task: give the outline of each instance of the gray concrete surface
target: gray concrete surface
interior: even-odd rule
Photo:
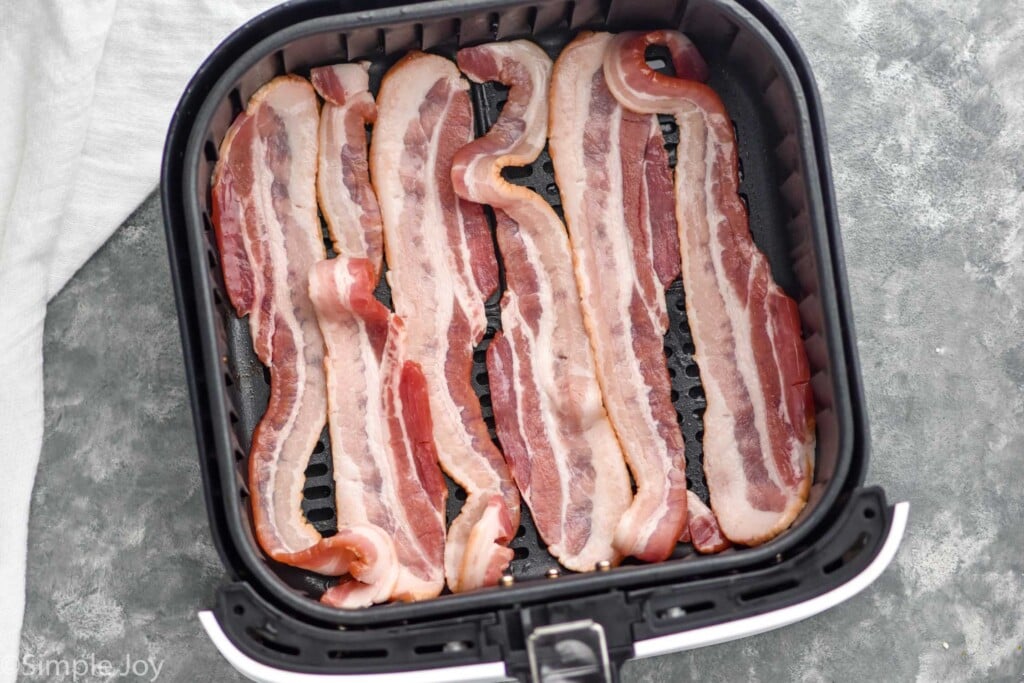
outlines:
[[[892,568],[871,588],[844,605],[795,626],[734,643],[627,665],[626,681],[879,681],[1022,680],[1024,673],[1024,394],[1024,77],[1024,3],[989,1],[977,3],[787,0],[777,7],[808,53],[823,93],[875,449],[867,481],[884,485],[892,500],[910,500],[913,509],[906,541]],[[210,604],[223,575],[206,527],[158,205],[151,197],[50,305],[45,345],[46,437],[33,502],[23,653],[40,659],[85,657],[164,661],[160,681],[228,681],[238,679],[201,633],[194,613]]]

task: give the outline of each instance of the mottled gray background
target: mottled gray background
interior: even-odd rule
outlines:
[[[912,501],[909,532],[893,567],[871,588],[844,605],[797,625],[735,643],[629,664],[624,677],[629,681],[735,680],[1021,680],[1024,675],[1024,311],[1024,162],[1024,2],[979,3],[788,0],[777,6],[808,54],[824,98],[874,444],[869,481],[884,485],[892,500]],[[40,658],[89,655],[116,660],[152,656],[166,661],[161,681],[237,680],[200,630],[195,612],[210,605],[223,573],[210,541],[203,507],[158,202],[149,199],[50,305],[45,343],[46,437],[33,501],[24,651]]]

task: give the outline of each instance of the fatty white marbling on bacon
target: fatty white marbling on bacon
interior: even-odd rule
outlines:
[[[704,417],[704,466],[712,508],[727,539],[746,545],[762,544],[787,528],[805,505],[811,482],[815,443],[814,408],[797,304],[774,282],[768,261],[752,241],[745,207],[738,195],[738,158],[734,130],[721,98],[709,87],[688,75],[705,69],[697,49],[678,31],[619,34],[605,53],[605,74],[611,91],[626,108],[645,113],[664,112],[674,115],[680,132],[675,179],[677,215],[687,313],[707,401]],[[653,44],[669,48],[678,78],[659,74],[647,65],[644,52]]]
[[[606,33],[583,33],[563,50],[555,65],[552,85],[549,146],[571,240],[584,317],[596,360],[597,373],[607,409],[637,485],[636,496],[617,527],[614,542],[619,552],[648,561],[662,561],[671,554],[686,523],[685,446],[671,397],[671,385],[662,343],[668,324],[664,288],[679,274],[678,250],[670,172],[657,117],[625,111],[608,90],[603,75],[603,58],[612,36]]]
[[[366,125],[376,119],[376,106],[368,88],[368,62],[342,64],[312,69],[311,82],[325,102],[320,114],[317,183],[318,200],[336,253],[350,257],[362,257],[370,260],[378,274],[381,269],[383,238],[378,204],[369,180]]]
[[[367,259],[349,259],[342,256],[315,264],[309,276],[309,291],[327,347],[326,374],[338,533],[307,552],[324,554],[332,550],[348,564],[329,573],[350,572],[352,578],[327,591],[322,601],[338,607],[354,607],[389,600],[417,600],[437,596],[444,587],[443,554],[445,530],[444,509],[447,490],[437,462],[425,383],[419,366],[404,359],[405,331],[401,319],[393,315],[373,296],[378,274],[374,263]]]
[[[270,395],[267,411],[254,431],[249,458],[249,486],[256,539],[267,554],[279,560],[319,544],[321,536],[305,519],[301,510],[306,465],[326,421],[326,403],[323,341],[307,291],[307,275],[313,264],[325,257],[317,211],[315,186],[318,112],[317,98],[309,82],[293,75],[274,79],[257,91],[229,129],[223,141],[213,177],[213,218],[228,297],[239,316],[248,316],[256,355],[271,372]],[[308,558],[297,558],[296,563],[311,570],[318,567],[300,563]]]
[[[406,322],[407,358],[420,364],[426,380],[437,448],[443,469],[468,492],[462,510],[449,529],[445,551],[445,572],[450,590],[458,592],[495,584],[514,554],[508,546],[519,523],[519,496],[502,455],[491,440],[470,380],[473,350],[486,332],[485,301],[498,287],[497,265],[482,207],[456,197],[451,182],[452,155],[473,138],[473,122],[467,82],[461,78],[454,63],[441,57],[413,51],[387,72],[377,98],[378,114],[371,145],[370,168],[383,219],[385,246],[395,312]]]
[[[612,545],[616,525],[631,501],[631,489],[620,448],[603,406],[581,312],[566,230],[550,205],[534,191],[511,184],[501,177],[501,168],[533,163],[544,147],[547,125],[547,95],[552,61],[539,46],[523,40],[462,49],[456,57],[461,70],[476,82],[497,81],[510,87],[506,104],[488,133],[456,152],[451,176],[457,193],[468,200],[490,204],[495,209],[498,245],[505,264],[506,288],[501,301],[502,329],[488,346],[487,367],[498,434],[517,484],[532,512],[535,525],[550,551],[565,568],[590,572],[600,560],[616,563],[622,558]]]

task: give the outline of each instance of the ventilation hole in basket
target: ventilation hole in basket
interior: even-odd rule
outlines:
[[[471,641],[448,641],[448,642],[419,645],[414,648],[415,654],[435,654],[445,652],[460,652],[472,649],[475,644]]]
[[[313,450],[313,454],[319,454],[324,452],[326,448],[324,442],[318,441]]]
[[[478,349],[473,352],[473,358],[474,362],[479,363],[484,363],[486,358],[486,349]]]
[[[229,387],[233,386],[234,382],[230,374],[229,373],[225,373],[224,375],[225,385]]]
[[[465,501],[467,497],[466,491],[462,487],[456,486],[454,492],[454,498],[459,501]]]
[[[739,181],[742,183],[744,179],[744,168],[742,158],[738,158],[738,171]]]
[[[526,529],[525,526],[521,525],[517,528],[517,531],[515,535],[516,538],[520,538],[524,537],[526,533]]]
[[[693,378],[697,378],[699,375],[699,369],[695,364],[691,364],[686,366],[685,370],[685,374],[689,377]]]
[[[212,140],[207,140],[204,146],[204,153],[207,160],[211,163],[215,163],[218,159],[218,154],[216,145],[214,144]]]
[[[229,98],[232,108],[232,119],[236,118],[244,109],[244,103],[238,89],[236,88],[229,93]]]
[[[503,177],[509,180],[514,180],[527,178],[531,176],[533,172],[533,168],[530,166],[519,166],[511,167],[512,166],[502,169],[502,173]]]
[[[377,48],[378,52],[382,54],[386,54],[386,35],[384,29],[378,29],[377,34]]]
[[[546,191],[548,194],[553,196],[558,195],[558,189],[556,183],[551,183],[546,187]]]
[[[306,477],[311,478],[320,477],[326,475],[328,471],[328,466],[324,463],[314,463],[307,467],[304,473]]]
[[[329,255],[333,253],[334,249],[333,248],[333,243],[329,237],[325,237],[323,240],[325,251],[327,251]]]
[[[249,493],[246,488],[240,487],[238,491],[239,497],[243,504],[249,499]]]
[[[705,406],[701,405],[701,406],[695,408],[692,412],[693,418],[699,421],[702,421],[705,410]]]
[[[317,500],[327,498],[331,495],[331,489],[327,486],[314,486],[304,490],[304,497],[308,500]]]
[[[208,259],[209,266],[211,270],[215,271],[218,267],[217,254],[211,249],[207,251]]]
[[[838,557],[825,565],[822,568],[824,574],[831,574],[855,559],[862,551],[866,546],[869,538],[867,533],[861,533],[851,546]]]
[[[661,45],[649,45],[645,51],[645,60],[648,66],[657,71],[674,75],[674,70],[672,67],[671,56],[667,48]]]
[[[664,135],[669,135],[673,133],[675,129],[675,125],[670,122],[660,122],[660,129]]]
[[[873,519],[876,515],[876,511],[872,508],[865,508],[863,512],[863,516],[867,519]]]
[[[543,171],[550,174],[554,173],[553,165],[552,161],[548,160],[543,162],[542,167]]]
[[[671,379],[676,377],[676,369],[673,367],[669,366],[668,369],[668,373]]]
[[[689,397],[695,399],[701,399],[705,397],[704,391],[701,385],[696,385],[691,387],[688,391]]]
[[[518,547],[514,549],[514,560],[523,560],[528,558],[530,554],[529,548],[523,547]]]
[[[677,151],[675,146],[667,143],[666,147],[668,164],[670,168],[674,168],[677,162]]]
[[[485,386],[488,384],[488,376],[487,372],[481,372],[476,374],[475,379],[478,384]]]
[[[684,616],[710,610],[715,607],[715,603],[711,601],[703,601],[694,603],[669,607],[661,610],[656,611],[655,615],[658,620],[677,619]]]
[[[263,378],[265,383],[269,386],[271,383],[271,372],[269,368],[265,367],[263,369]]]
[[[259,643],[266,648],[285,655],[296,656],[300,655],[300,649],[294,646],[285,644],[278,642],[268,635],[255,628],[249,628],[245,631],[251,638]]]
[[[750,602],[790,590],[799,586],[798,581],[790,579],[753,589],[740,594],[739,599],[742,602]]]
[[[241,616],[245,614],[245,607],[241,605],[236,605],[233,609],[233,613],[236,615]]]
[[[685,300],[681,297],[676,300],[675,305],[676,310],[681,312],[685,312]]]
[[[229,410],[229,420],[232,425],[237,424],[239,420],[238,416],[234,410]]]
[[[670,398],[673,403],[679,400],[679,393],[676,389],[672,389],[670,393]]]
[[[358,649],[360,650],[350,649],[343,650],[337,649],[332,649],[327,651],[327,655],[329,659],[379,659],[388,657],[388,651],[385,649]]]
[[[749,214],[749,202],[748,198],[746,194],[741,192],[738,195],[740,199],[744,206],[745,211]]]
[[[689,355],[693,355],[695,352],[695,345],[691,342],[683,342],[682,349],[685,354]]]
[[[704,432],[702,429],[698,429],[694,434],[694,439],[699,442],[702,442],[704,434]]]
[[[234,450],[235,459],[239,462],[245,459],[245,454],[242,450],[238,449]]]
[[[488,409],[492,407],[492,403],[489,394],[484,393],[480,398],[480,403],[482,408]]]
[[[664,352],[666,356],[667,357],[671,357],[675,352],[673,348],[669,346],[665,346],[664,348]],[[670,373],[671,375],[673,371],[670,367]]]
[[[576,7],[576,3],[575,0],[571,0],[565,4],[566,10],[563,18],[560,20],[560,24],[563,24],[567,27],[571,26]]]
[[[224,305],[223,299],[218,289],[215,285],[213,288],[213,297],[215,306],[220,307]]]
[[[684,421],[684,417],[682,413],[678,410],[676,411],[677,419],[677,424],[682,425]]]
[[[208,213],[204,212],[202,216],[204,228],[207,232],[212,232],[213,230],[212,222]]]
[[[311,522],[326,522],[334,518],[334,511],[329,507],[327,508],[317,508],[310,510],[306,513],[306,518]]]
[[[490,31],[492,40],[497,40],[499,27],[499,17],[498,13],[490,13],[488,17]]]
[[[738,139],[739,137],[739,132],[737,124],[735,120],[731,118],[731,124],[735,138]]]

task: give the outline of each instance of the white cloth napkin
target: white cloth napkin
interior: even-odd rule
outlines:
[[[0,70],[5,82],[0,104],[0,681],[14,681],[24,602],[26,540],[31,492],[43,434],[42,340],[46,303],[154,188],[159,175],[161,150],[170,116],[188,79],[217,43],[242,23],[275,2],[271,0],[180,0],[171,4],[160,0],[5,0],[0,3]]]

